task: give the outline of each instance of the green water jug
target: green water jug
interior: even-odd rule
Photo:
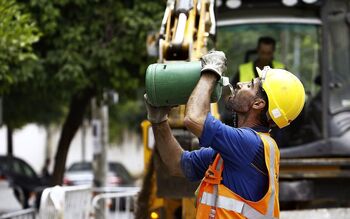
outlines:
[[[192,62],[181,62],[159,63],[149,65],[146,72],[146,91],[150,104],[154,106],[172,106],[186,104],[191,93],[199,80],[201,73],[201,61],[196,61]],[[211,99],[211,103],[216,102],[220,99],[222,91],[222,80],[219,80],[212,94]]]

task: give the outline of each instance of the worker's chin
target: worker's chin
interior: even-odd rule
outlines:
[[[225,103],[225,109],[231,112],[233,111],[234,100],[234,96],[232,94],[227,100]]]
[[[261,62],[264,66],[268,66],[272,61],[272,59],[270,58],[266,59],[261,59]]]
[[[228,100],[225,104],[225,109],[230,112],[235,112],[239,114],[243,114],[248,112],[249,110],[249,108],[236,99],[234,98],[230,99],[228,99]]]

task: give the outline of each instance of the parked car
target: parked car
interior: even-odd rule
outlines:
[[[19,202],[16,198],[13,191],[12,186],[11,188],[10,184],[7,179],[3,178],[0,178],[0,215],[4,213],[6,213],[19,210],[23,208],[22,207]]]
[[[92,185],[94,176],[93,175],[93,171],[92,162],[76,162],[71,165],[67,170],[64,177],[64,185]],[[122,164],[117,162],[109,162],[108,166],[107,179],[107,186],[130,186],[134,185],[134,180],[130,174]]]
[[[10,186],[13,190],[16,197],[24,209],[29,207],[29,199],[31,198],[35,199],[36,194],[41,192],[45,185],[44,185],[31,166],[27,163],[21,159],[11,156],[0,156],[0,179],[3,181],[7,181]]]

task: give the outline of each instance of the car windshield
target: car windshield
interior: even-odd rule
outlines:
[[[19,159],[15,158],[2,158],[4,159],[0,159],[0,170],[6,171],[7,172],[11,172],[11,174],[13,174],[25,176],[31,178],[36,178],[37,176],[34,170],[25,162]]]
[[[0,161],[0,170],[5,171],[9,171],[9,163],[8,159],[4,158],[1,158]]]
[[[70,168],[69,167],[68,171],[92,171],[92,164],[89,162],[84,162],[82,163],[76,163],[72,164]]]
[[[131,175],[129,173],[125,168],[124,166],[119,163],[110,163],[109,165],[110,171],[114,172],[115,174],[116,172],[116,175],[121,177],[122,178],[127,181],[131,181],[132,179]]]

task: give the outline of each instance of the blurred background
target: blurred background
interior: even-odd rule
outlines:
[[[260,37],[266,37],[274,41],[270,56],[269,64],[277,61],[300,78],[306,89],[305,106],[299,118],[293,124],[274,135],[281,149],[280,197],[282,210],[290,210],[350,207],[349,179],[350,175],[350,53],[350,4],[348,0],[220,0],[214,1],[94,0],[0,0],[0,201],[0,214],[24,208],[40,208],[40,198],[44,189],[57,185],[71,186],[88,185],[94,188],[91,194],[114,193],[127,190],[115,190],[121,187],[137,189],[130,192],[136,201],[135,191],[141,191],[138,206],[143,212],[143,218],[193,218],[193,191],[199,185],[169,176],[157,154],[153,153],[154,141],[150,124],[146,120],[146,112],[143,102],[145,90],[145,73],[148,65],[158,62],[195,61],[211,49],[223,50],[228,58],[228,76],[232,83],[243,63],[257,64],[261,57]],[[171,119],[174,133],[185,149],[192,150],[198,148],[197,140],[187,132],[180,121],[184,110],[180,107],[172,111]],[[225,111],[223,97],[213,109],[224,123],[233,126],[233,116]],[[123,199],[123,210],[128,202]],[[181,26],[183,16],[185,25]]]

